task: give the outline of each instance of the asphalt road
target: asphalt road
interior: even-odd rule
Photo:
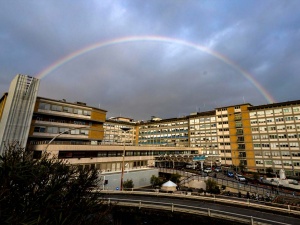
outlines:
[[[160,197],[152,196],[142,196],[115,194],[107,194],[103,196],[105,198],[118,199],[129,200],[150,201],[160,203],[173,203],[175,208],[177,204],[179,205],[183,205],[196,207],[207,208],[214,210],[226,211],[227,212],[239,214],[256,217],[257,218],[261,218],[273,221],[276,221],[285,224],[291,224],[296,225],[300,224],[300,218],[296,218],[291,216],[284,215],[280,215],[276,212],[272,213],[273,212],[264,212],[260,210],[256,210],[251,208],[244,207],[232,206],[221,204],[199,200],[181,199],[164,197],[158,196]]]

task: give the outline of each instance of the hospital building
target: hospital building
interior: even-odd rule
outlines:
[[[204,112],[193,112],[186,116],[175,118],[162,119],[154,116],[147,121],[136,121],[131,118],[118,117],[112,118],[106,118],[107,110],[87,105],[84,101],[71,103],[64,99],[57,100],[38,96],[39,79],[24,75],[17,75],[12,81],[8,92],[3,94],[0,100],[0,155],[5,150],[5,146],[14,141],[18,141],[22,147],[32,150],[36,159],[44,152],[48,152],[62,159],[66,159],[71,163],[84,168],[93,167],[105,174],[115,174],[121,171],[123,162],[127,171],[142,171],[146,173],[152,173],[150,169],[159,166],[175,167],[176,165],[193,162],[196,156],[204,156],[208,165],[212,164],[242,166],[248,171],[264,172],[270,167],[276,172],[283,168],[287,175],[300,176],[300,150],[299,146],[300,130],[300,100],[268,104],[255,106],[249,103],[218,107],[213,110]],[[137,182],[142,186],[144,181],[140,178]]]

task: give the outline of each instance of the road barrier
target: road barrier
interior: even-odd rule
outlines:
[[[109,198],[104,200],[109,204],[116,204],[120,206],[131,207],[138,207],[139,209],[143,208],[147,209],[164,210],[174,212],[178,212],[182,213],[198,215],[212,217],[229,221],[255,225],[253,224],[276,224],[285,225],[289,224],[277,221],[256,217],[235,213],[207,208],[178,204],[171,203],[167,203],[152,201],[131,200],[129,199]]]

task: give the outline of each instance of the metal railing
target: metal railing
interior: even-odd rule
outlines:
[[[186,177],[180,183],[184,185],[189,182],[192,181],[198,180],[198,181],[207,179],[209,178],[215,180],[218,184],[219,185],[223,185],[227,187],[235,189],[239,192],[240,191],[259,194],[265,196],[269,195],[270,196],[274,197],[278,195],[283,196],[293,197],[300,198],[297,194],[292,195],[292,192],[287,192],[280,187],[275,186],[274,185],[272,190],[272,186],[268,186],[256,184],[251,184],[234,180],[218,178],[212,177],[214,176],[209,176],[208,178],[204,178],[203,176],[193,173],[181,170],[172,169],[164,168],[159,168],[160,173],[161,172],[168,173],[176,173],[184,177]]]
[[[103,200],[110,204],[117,204],[121,206],[132,207],[138,207],[139,209],[143,208],[148,209],[156,209],[169,211],[174,212],[178,212],[197,215],[212,217],[220,219],[224,219],[228,221],[234,221],[247,224],[278,224],[285,225],[289,224],[277,221],[262,218],[246,215],[235,213],[219,210],[208,208],[186,205],[170,203],[151,201],[134,200],[128,199],[109,198]]]
[[[280,204],[263,201],[254,201],[249,199],[241,198],[236,198],[232,197],[228,198],[227,196],[207,194],[206,195],[196,194],[190,193],[192,194],[187,194],[187,192],[169,193],[159,192],[159,189],[142,189],[136,190],[138,189],[125,189],[124,191],[106,190],[101,191],[102,194],[119,194],[148,196],[177,198],[186,199],[190,199],[197,200],[214,202],[215,203],[219,203],[231,205],[235,205],[245,207],[245,206],[260,210],[267,210],[274,212],[285,213],[291,215],[295,215],[300,216],[300,207],[296,206]]]

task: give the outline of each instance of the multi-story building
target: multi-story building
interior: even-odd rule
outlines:
[[[106,111],[104,110],[88,106],[84,103],[79,102],[73,103],[66,102],[65,100],[55,100],[39,97],[38,96],[32,116],[32,121],[28,141],[29,146],[32,148],[37,145],[46,145],[45,149],[49,147],[47,144],[51,141],[51,146],[74,145],[74,146],[81,145],[100,145],[102,141],[104,132],[103,125],[106,115]],[[84,152],[70,153],[62,151],[55,153],[60,157],[67,154],[69,157],[73,154],[79,157]],[[35,155],[41,154],[42,150],[34,152],[37,154]]]
[[[3,95],[0,101],[0,155],[7,146],[10,143],[17,141],[20,147],[24,148],[26,145],[34,107],[37,95],[39,84],[39,80],[35,78],[29,76],[21,75],[17,75],[13,80],[10,85],[9,92]]]
[[[18,126],[22,124],[28,124],[28,146],[35,151],[35,158],[45,150],[61,158],[66,159],[70,162],[85,167],[95,167],[105,171],[120,171],[125,151],[125,163],[129,169],[145,168],[150,165],[155,165],[155,158],[173,159],[180,156],[205,154],[210,163],[218,162],[224,165],[244,166],[247,170],[264,172],[270,167],[277,172],[281,169],[285,170],[287,175],[300,175],[300,100],[256,106],[247,103],[217,108],[211,111],[193,113],[185,117],[165,119],[153,118],[146,122],[136,122],[131,119],[122,117],[106,119],[106,111],[102,109],[91,107],[79,102],[71,103],[64,100],[54,100],[30,95],[32,111],[28,111],[27,116],[20,120]],[[15,93],[18,85],[14,85],[9,92],[3,95],[0,102],[0,124],[2,135],[8,129],[7,108],[19,100],[9,100],[10,93]],[[16,111],[10,111],[12,117],[17,118]],[[32,90],[36,90],[38,86],[34,86]],[[164,157],[169,155],[173,157]],[[33,84],[29,82],[29,86]]]
[[[137,141],[136,137],[137,129],[136,122],[129,118],[119,117],[113,117],[115,118],[110,118],[105,120],[104,127],[104,137],[102,143],[106,145],[137,145],[136,141]]]
[[[278,174],[280,169],[284,169],[287,175],[293,175],[300,176],[300,150],[299,146],[300,134],[300,101],[290,101],[288,102],[277,103],[258,106],[253,106],[248,103],[218,108],[214,111],[194,113],[184,118],[172,119],[174,125],[180,121],[184,124],[188,124],[188,139],[190,147],[200,147],[203,154],[212,157],[218,158],[223,165],[243,166],[250,171],[255,171],[264,172],[270,167]],[[158,127],[166,120],[161,121],[151,121],[145,125],[140,123],[139,143],[143,143],[144,139],[149,144],[162,144],[162,142],[154,142],[156,135],[162,130]],[[168,135],[171,136],[171,131]]]
[[[174,118],[162,120],[160,119],[152,120],[148,122],[138,123],[139,130],[138,137],[138,144],[142,146],[160,146],[189,147],[189,133],[188,120],[186,116],[182,118]]]
[[[287,172],[285,173],[300,176],[300,150],[299,146],[300,130],[300,101],[290,101],[288,102],[276,103],[274,104],[249,107],[249,116],[251,127],[253,151],[254,153],[255,168],[260,171],[263,171],[269,167],[273,168],[273,171],[277,171],[283,168]]]

